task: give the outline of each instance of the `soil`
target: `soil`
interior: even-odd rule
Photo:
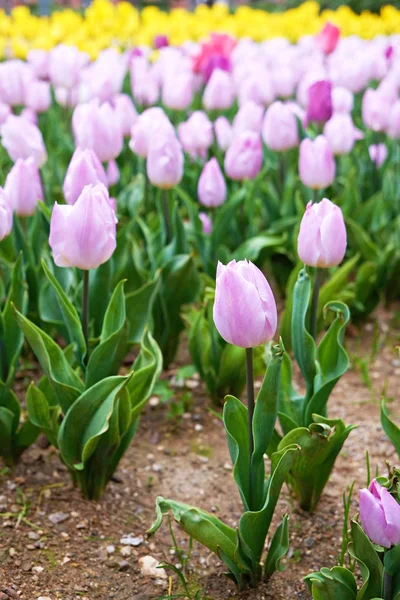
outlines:
[[[233,481],[222,422],[208,409],[211,405],[200,382],[194,379],[191,408],[180,417],[172,417],[169,405],[146,406],[137,435],[101,501],[96,503],[83,500],[78,490],[72,488],[68,474],[53,448],[43,448],[42,440],[28,450],[12,472],[0,466],[0,600],[18,599],[25,600],[149,600],[182,593],[177,576],[168,570],[164,577],[150,578],[141,574],[139,558],[147,555],[175,564],[179,563],[167,524],[152,538],[146,538],[146,530],[153,521],[155,498],[160,495],[193,504],[215,513],[231,525],[239,522],[241,503]],[[347,341],[353,366],[335,388],[330,401],[329,415],[360,426],[350,434],[315,514],[305,514],[296,507],[285,487],[282,492],[274,520],[275,527],[285,512],[290,513],[291,546],[285,562],[285,571],[274,575],[267,585],[240,593],[224,575],[224,567],[215,556],[195,542],[186,569],[186,577],[193,598],[215,600],[238,598],[245,600],[305,599],[310,597],[303,580],[303,576],[324,566],[335,566],[340,549],[343,520],[342,494],[355,481],[355,491],[366,484],[365,450],[369,450],[372,468],[377,465],[384,474],[387,462],[399,462],[379,423],[379,400],[383,390],[388,398],[395,397],[392,405],[400,418],[400,400],[397,389],[400,378],[400,362],[396,346],[400,338],[398,313],[393,306],[390,311],[381,309],[369,323],[351,331]],[[129,556],[122,556],[121,537],[131,533],[137,538]],[[188,551],[188,539],[175,523],[174,531],[179,548]],[[350,515],[357,511],[357,493],[354,493]],[[173,377],[174,368],[163,376]]]

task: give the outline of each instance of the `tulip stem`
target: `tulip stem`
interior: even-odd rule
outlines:
[[[89,312],[89,270],[83,270],[83,284],[82,307],[82,320],[83,332],[86,345],[86,350],[85,363],[87,364],[89,357],[89,338],[88,334]]]
[[[393,579],[391,574],[386,570],[384,572],[384,600],[392,600],[392,587]]]
[[[252,348],[246,348],[246,382],[247,390],[248,412],[249,449],[250,462],[249,471],[250,480],[249,491],[249,507],[252,511],[253,478],[252,471],[252,457],[254,449],[253,424],[253,418],[255,405],[254,394],[253,367],[253,352]]]
[[[317,203],[319,199],[319,196],[318,189],[313,188],[312,191],[312,201],[313,203]]]
[[[318,305],[319,301],[319,296],[322,279],[322,270],[318,267],[316,268],[315,277],[312,298],[311,308],[310,323],[310,332],[314,340],[316,340],[317,332]]]
[[[166,234],[166,241],[168,245],[171,241],[171,223],[169,207],[168,191],[164,189],[162,193],[162,197],[164,217]]]

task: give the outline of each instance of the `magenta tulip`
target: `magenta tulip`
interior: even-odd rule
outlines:
[[[262,142],[259,134],[252,132],[244,132],[234,138],[226,153],[225,157],[224,166],[226,174],[233,180],[240,180],[253,179],[257,176],[261,169],[263,157]]]
[[[222,204],[226,199],[227,190],[224,176],[219,166],[217,159],[214,157],[205,164],[199,179],[197,192],[200,203],[208,207],[216,207]]]
[[[195,111],[186,122],[180,123],[178,126],[178,132],[179,138],[184,150],[193,157],[200,156],[205,159],[208,150],[212,144],[213,140],[213,129],[211,121],[203,111]]]
[[[325,197],[320,203],[308,203],[300,225],[300,229],[298,239],[298,254],[301,261],[308,266],[327,268],[340,264],[344,257],[347,244],[347,238],[346,229],[343,216],[341,209]]]
[[[374,479],[371,483],[368,489],[362,489],[359,496],[360,514],[361,522],[365,532],[372,542],[386,548],[390,548],[400,544],[400,506],[387,489],[383,487]]]
[[[273,150],[278,152],[285,151],[291,148],[297,147],[299,144],[298,125],[295,114],[290,106],[279,101],[270,105],[266,112],[263,123],[262,130],[263,139],[266,145]]]
[[[320,135],[314,140],[307,138],[302,141],[300,145],[299,160],[299,173],[302,183],[312,189],[323,189],[332,184],[335,176],[335,163],[333,153],[328,141],[324,136]]]
[[[0,129],[2,140],[2,145],[7,151],[11,159],[15,161],[20,158],[24,159],[32,157],[36,165],[40,167],[47,161],[47,154],[42,135],[37,126],[31,123],[21,115],[21,116],[10,115]]]
[[[161,34],[156,36],[155,36],[154,40],[153,45],[156,50],[160,50],[161,48],[168,47],[169,43],[168,36]]]
[[[154,107],[143,111],[131,129],[131,139],[129,143],[129,146],[134,153],[142,157],[147,157],[149,148],[150,141],[157,135],[158,136],[169,134],[174,134],[174,130],[172,125],[162,108],[158,107]]]
[[[184,159],[181,145],[173,133],[155,137],[150,143],[147,159],[147,175],[151,183],[156,186],[165,190],[172,188],[180,182],[183,176]]]
[[[63,188],[64,196],[67,204],[74,205],[86,185],[92,184],[103,183],[106,187],[108,183],[106,173],[101,162],[95,153],[90,149],[83,149],[78,147],[75,151],[70,161],[64,181]]]
[[[383,143],[378,144],[374,144],[369,146],[369,153],[371,161],[375,163],[376,167],[380,168],[387,158],[388,154],[388,150],[386,145]]]
[[[209,236],[212,232],[212,222],[210,218],[206,213],[202,212],[199,213],[199,218],[202,224],[202,229],[204,234]]]
[[[332,94],[332,85],[330,81],[326,80],[322,80],[316,82],[309,87],[308,92],[307,117],[307,121],[325,122],[331,118],[333,112],[331,92]]]
[[[231,143],[233,136],[232,126],[226,117],[220,116],[222,117],[218,117],[214,123],[214,127],[215,135],[218,146],[221,150],[225,152]]]
[[[96,99],[87,103],[79,104],[75,109],[72,118],[72,125],[76,146],[92,149],[97,155],[101,162],[107,162],[116,158],[121,152],[123,145],[123,133],[121,127],[120,119],[110,103],[106,102],[102,104]]]
[[[316,37],[316,41],[318,46],[323,53],[327,55],[332,53],[336,49],[340,36],[340,29],[328,21],[320,32]]]
[[[203,106],[207,111],[214,110],[223,110],[228,109],[232,106],[235,96],[235,88],[230,74],[223,70],[217,68],[213,70],[212,74],[205,88],[203,96]]]
[[[0,241],[7,237],[10,233],[12,229],[13,223],[13,210],[9,199],[4,190],[0,186]]]
[[[271,340],[276,332],[277,324],[277,310],[275,300],[271,289],[263,273],[252,263],[246,260],[237,262],[233,260],[225,266],[219,262],[217,269],[215,297],[213,312],[214,323],[222,338],[229,343],[244,348],[249,348],[264,344]]]
[[[38,201],[43,201],[43,191],[39,172],[33,158],[18,159],[8,174],[5,182],[4,191],[13,209],[17,215],[23,217],[33,215],[35,211]]]
[[[112,255],[116,247],[116,221],[115,212],[111,207],[107,188],[102,184],[86,186],[74,205],[60,205],[56,202],[53,208],[50,225],[50,234],[49,241],[55,263],[60,267],[76,267],[84,270],[95,269],[108,260]]]

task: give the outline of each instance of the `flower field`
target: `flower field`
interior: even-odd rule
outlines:
[[[148,7],[139,13],[133,6],[96,0],[85,12],[61,11],[40,18],[21,7],[0,16],[0,323],[0,600],[126,600],[173,599],[204,600],[300,598],[358,600],[400,600],[400,410],[399,399],[400,189],[400,12],[391,6],[357,15],[345,7],[320,13],[312,1],[286,12],[269,13],[244,6],[231,14],[226,6],[198,7],[194,13]]]

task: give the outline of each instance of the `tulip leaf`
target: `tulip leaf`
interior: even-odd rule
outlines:
[[[142,337],[141,344],[141,349],[139,354],[133,365],[133,373],[129,381],[127,386],[130,397],[132,412],[132,419],[136,419],[139,415],[145,403],[149,397],[161,372],[163,363],[160,348],[150,332],[145,330]]]
[[[282,521],[279,525],[272,539],[265,563],[264,572],[266,578],[276,571],[280,571],[281,567],[280,563],[283,557],[287,554],[289,547],[289,516],[285,514]]]
[[[271,251],[285,244],[286,239],[286,235],[271,235],[267,234],[262,234],[249,239],[244,242],[237,248],[233,254],[233,258],[239,261],[245,259],[257,263],[260,255],[265,259],[265,251]],[[258,262],[263,263],[262,258]]]
[[[292,329],[291,333],[293,349],[295,357],[306,383],[307,390],[306,397],[310,397],[312,393],[312,386],[316,372],[316,366],[315,362],[316,356],[316,348],[315,343],[306,326],[306,320],[307,316],[311,290],[311,281],[306,269],[302,269],[299,274],[297,281],[294,287],[293,298],[292,321]]]
[[[0,456],[3,457],[6,462],[13,462],[13,439],[14,431],[13,433],[14,414],[7,408],[3,406],[0,406]]]
[[[100,336],[103,325],[104,317],[112,295],[113,285],[113,267],[114,255],[111,260],[107,261],[96,269],[90,270],[89,283],[89,313],[91,328],[91,334],[96,338]],[[125,278],[122,275],[118,280]]]
[[[359,598],[373,598],[381,596],[383,572],[383,564],[373,545],[358,522],[353,520],[351,524],[351,533],[352,543],[349,544],[348,550],[350,555],[357,560],[361,573],[363,581],[363,585],[359,593]]]
[[[330,301],[335,300],[342,292],[349,280],[350,275],[355,268],[359,260],[359,255],[357,255],[347,261],[337,269],[325,284],[321,288],[319,296],[318,309],[318,316],[319,322],[323,317],[325,307]]]
[[[59,407],[49,405],[46,397],[40,389],[32,382],[29,387],[27,393],[26,401],[29,418],[33,425],[43,431],[53,446],[57,447],[57,440],[56,436],[58,429],[58,419],[60,411]]]
[[[331,569],[323,568],[318,572],[313,573],[304,578],[312,594],[314,600],[357,600],[357,584],[353,574],[347,569],[343,567],[337,566]]]
[[[385,401],[383,400],[381,404],[381,410],[380,414],[381,422],[383,428],[386,434],[393,445],[399,457],[400,457],[400,429],[391,419],[388,412],[387,406]]]
[[[241,496],[245,512],[249,510],[250,492],[250,455],[248,425],[248,409],[238,399],[232,396],[227,396],[224,406],[223,415],[227,438],[228,446],[233,466],[233,476]]]
[[[139,342],[142,336],[144,329],[151,319],[151,315],[155,298],[159,290],[161,283],[160,273],[158,271],[154,278],[146,283],[138,289],[126,295],[126,307],[127,317],[129,324],[129,343],[134,344]]]

